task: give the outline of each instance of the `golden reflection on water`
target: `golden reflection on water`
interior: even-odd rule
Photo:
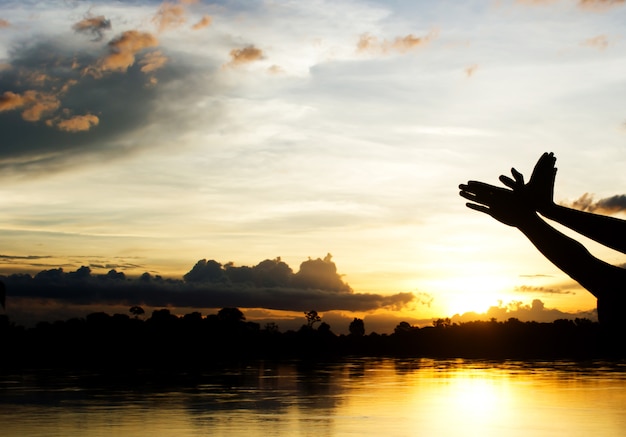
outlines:
[[[206,375],[194,383],[126,387],[84,386],[69,376],[50,385],[16,377],[0,379],[0,434],[4,436],[177,436],[181,437],[201,435],[256,436],[532,436],[626,436],[626,367],[620,363],[542,363],[375,359],[355,359],[339,363],[303,366],[296,363],[261,363]]]
[[[367,410],[376,412],[376,417],[381,420],[372,421],[371,427],[387,422],[379,431],[392,430],[391,435],[444,435],[519,436],[538,435],[589,436],[593,435],[612,436],[626,436],[626,375],[613,369],[599,368],[578,369],[575,363],[560,363],[556,367],[543,362],[533,367],[519,363],[501,363],[443,362],[421,360],[417,366],[409,370],[385,363],[374,369],[376,385],[370,383],[363,389],[377,394],[368,400],[364,397],[352,399],[343,407],[354,415]]]

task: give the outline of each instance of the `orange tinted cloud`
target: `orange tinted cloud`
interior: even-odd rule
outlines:
[[[125,72],[128,68],[134,64],[136,54],[142,50],[148,48],[158,46],[158,41],[151,33],[141,32],[134,30],[124,32],[120,37],[108,43],[111,53],[100,61],[99,68],[103,71],[118,71]]]
[[[586,9],[599,10],[604,10],[613,7],[617,6],[621,6],[625,4],[626,0],[579,0],[579,6]]]
[[[76,32],[83,33],[92,33],[98,41],[103,37],[103,31],[107,30],[111,28],[110,20],[108,20],[103,16],[97,16],[95,17],[88,17],[74,24],[73,28]]]
[[[99,119],[97,116],[90,114],[85,115],[79,115],[72,117],[68,119],[61,120],[56,123],[56,126],[59,130],[67,132],[75,132],[88,131],[91,127],[99,125]]]
[[[60,102],[57,97],[51,94],[33,91],[25,91],[24,96],[27,102],[27,108],[22,113],[22,118],[27,121],[37,121],[41,119],[44,114],[52,112],[59,108]]]
[[[27,90],[22,95],[8,91],[4,92],[0,99],[0,112],[25,107],[22,113],[22,118],[27,121],[37,121],[41,119],[43,114],[55,111],[60,106],[60,102],[56,96],[52,94],[31,90]]]
[[[263,55],[263,51],[253,46],[249,46],[242,49],[235,49],[231,50],[230,54],[231,58],[230,65],[235,65],[248,63],[256,61],[262,59]]]
[[[466,76],[469,78],[470,77],[475,73],[478,68],[478,66],[477,64],[473,64],[465,69]]]
[[[396,50],[400,52],[405,52],[413,48],[426,43],[430,40],[431,36],[421,37],[416,37],[411,34],[404,37],[399,37],[395,39],[391,45],[391,48]]]
[[[283,68],[277,65],[273,65],[269,67],[268,70],[271,74],[281,74],[285,72]]]
[[[377,38],[369,34],[362,34],[357,44],[357,51],[366,51],[371,49],[375,46],[379,44]]]
[[[31,72],[27,74],[22,75],[24,78],[24,80],[33,85],[40,86],[44,86],[45,82],[53,80],[52,78],[45,73],[41,72],[35,72]]]
[[[0,28],[3,28],[10,27],[10,23],[6,20],[2,19],[0,19]]]
[[[4,111],[11,110],[24,106],[26,102],[24,98],[20,95],[9,91],[5,91],[0,97],[0,112]]]
[[[559,0],[516,0],[517,3],[519,3],[527,5],[544,5],[554,3]]]
[[[167,62],[168,58],[159,51],[155,51],[145,55],[139,63],[142,67],[141,66],[141,71],[145,73],[149,73],[157,70],[163,67]]]
[[[198,30],[207,27],[211,24],[212,20],[212,18],[208,15],[204,15],[199,22],[198,22],[192,26],[193,31],[194,30]]]
[[[164,2],[159,9],[153,18],[152,22],[156,23],[159,31],[163,31],[170,28],[178,27],[186,22],[186,13],[185,9],[182,5],[166,2]]]
[[[357,44],[357,51],[362,52],[366,51],[375,52],[388,53],[392,51],[403,53],[405,53],[418,47],[427,44],[436,36],[436,32],[432,32],[423,37],[417,37],[412,34],[407,35],[403,37],[398,37],[391,41],[387,40],[379,41],[378,38],[369,34],[363,34],[360,38]]]
[[[608,39],[606,35],[600,35],[586,40],[581,43],[582,45],[591,47],[596,48],[602,50],[606,49],[608,47],[609,43]]]

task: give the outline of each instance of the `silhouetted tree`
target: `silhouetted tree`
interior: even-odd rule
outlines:
[[[319,326],[317,332],[323,335],[326,335],[331,334],[334,335],[331,331],[331,326],[327,323],[325,322],[321,322],[320,326]]]
[[[279,332],[279,328],[277,324],[273,322],[269,322],[265,324],[264,330],[267,332],[275,333]]]
[[[405,321],[401,321],[394,329],[394,334],[402,334],[410,332],[413,328],[409,323]]]
[[[309,311],[304,313],[307,321],[307,327],[312,328],[315,323],[321,322],[321,318],[315,310],[314,310]]]
[[[6,310],[6,289],[5,285],[1,280],[0,282],[0,304],[2,307],[2,308]]]
[[[129,310],[130,313],[134,315],[136,319],[140,316],[145,314],[145,312],[143,308],[139,306],[132,306]]]
[[[236,322],[242,322],[246,320],[244,314],[237,308],[223,308],[218,311],[217,316],[220,321],[233,323]]]
[[[450,327],[452,323],[450,318],[440,318],[434,321],[433,322],[433,326],[437,328],[443,328]]]
[[[349,330],[350,334],[356,337],[361,337],[365,335],[365,329],[364,322],[362,319],[358,318],[354,318],[354,320],[350,323],[349,328]]]

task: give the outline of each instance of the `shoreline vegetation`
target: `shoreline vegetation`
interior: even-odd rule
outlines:
[[[142,307],[132,307],[129,315],[98,312],[84,317],[50,323],[42,322],[29,329],[10,322],[7,316],[0,316],[0,335],[3,351],[0,369],[7,372],[22,369],[95,369],[125,372],[141,369],[175,371],[210,368],[234,361],[263,359],[272,360],[295,359],[307,361],[332,360],[347,357],[420,357],[429,358],[506,359],[570,359],[577,360],[600,359],[620,359],[626,357],[623,333],[608,331],[598,323],[587,319],[557,320],[551,323],[523,322],[513,318],[506,321],[479,321],[454,324],[448,319],[436,319],[432,326],[419,328],[404,322],[399,323],[392,334],[366,333],[363,320],[356,318],[350,324],[350,335],[336,335],[314,310],[305,313],[306,322],[300,329],[281,332],[276,324],[270,323],[265,326],[247,320],[239,308],[223,308],[218,313],[205,316],[195,312],[181,316],[172,315],[168,309],[155,310],[150,317],[145,317]]]

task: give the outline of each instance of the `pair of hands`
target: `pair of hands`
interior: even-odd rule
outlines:
[[[556,159],[553,153],[544,153],[539,159],[534,168],[529,182],[525,185],[523,175],[514,168],[511,169],[513,178],[503,175],[498,178],[508,189],[477,181],[470,181],[466,184],[459,185],[460,195],[471,201],[465,204],[469,208],[489,215],[506,225],[519,227],[536,217],[536,212],[541,212],[546,210],[554,204],[553,199],[554,183],[557,170],[555,166]]]

